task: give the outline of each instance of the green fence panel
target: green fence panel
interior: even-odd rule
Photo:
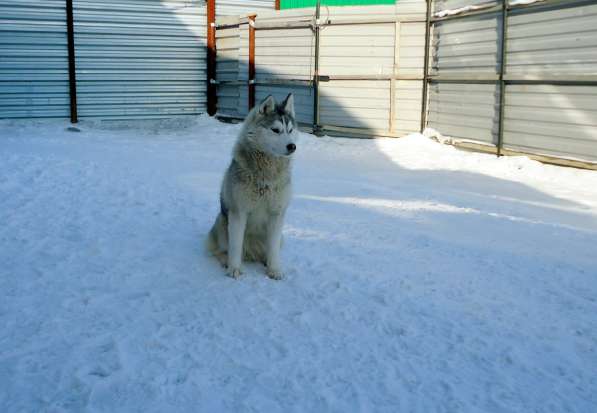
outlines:
[[[321,5],[332,6],[344,6],[367,5],[394,4],[397,0],[321,0]],[[283,9],[301,8],[308,7],[313,7],[317,4],[317,0],[280,0],[280,8]]]

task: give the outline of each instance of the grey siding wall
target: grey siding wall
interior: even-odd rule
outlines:
[[[0,118],[59,117],[67,117],[69,113],[66,19],[65,4],[64,0],[46,0],[42,2],[30,0],[3,0],[0,4]]]
[[[429,88],[428,125],[438,130],[445,135],[473,141],[478,141],[489,144],[497,144],[499,97],[499,90],[496,84],[480,84],[432,83]]]
[[[528,152],[586,160],[597,162],[597,87],[574,86],[538,85],[510,85],[506,90],[504,145],[507,148]]]
[[[74,11],[78,107],[79,117],[124,118],[156,118],[174,115],[201,113],[205,111],[206,67],[206,18],[204,2],[191,2],[183,0],[120,1],[114,0],[73,0]],[[0,3],[0,117],[69,117],[66,15],[64,0],[5,0]]]
[[[198,2],[176,1],[158,1],[74,0],[75,37],[79,117],[125,118],[156,118],[177,115],[203,113],[206,109],[206,21],[205,6]]]
[[[597,4],[573,0],[569,2],[532,9],[514,9],[509,12],[507,31],[507,50],[504,76],[506,80],[505,93],[503,147],[523,152],[597,162],[597,86],[583,85],[565,85],[562,81],[597,77]],[[491,75],[495,80],[499,72],[501,40],[501,13],[491,13],[437,22],[433,25],[430,74],[434,76],[461,76],[472,81],[459,83],[431,83],[429,90],[428,124],[446,136],[496,145],[498,140],[499,104],[500,100],[498,82],[490,83]],[[434,11],[480,3],[474,1],[442,0],[434,2]],[[475,83],[474,77],[485,76],[486,84]],[[531,81],[552,83],[532,85]]]
[[[432,55],[431,74],[435,75],[456,74],[460,75],[479,74],[497,74],[500,57],[498,52],[500,45],[499,34],[501,30],[501,16],[497,12],[486,15],[472,16],[451,21],[451,20],[437,22],[433,27],[432,42],[433,51]]]

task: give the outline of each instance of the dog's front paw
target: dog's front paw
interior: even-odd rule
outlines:
[[[242,273],[240,269],[240,268],[229,267],[227,272],[229,276],[235,279],[238,279]]]
[[[266,273],[269,278],[276,280],[281,280],[283,277],[283,273],[280,268],[274,267],[268,267]]]

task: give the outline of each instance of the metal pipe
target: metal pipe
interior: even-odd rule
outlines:
[[[77,123],[78,121],[77,101],[76,80],[76,70],[74,34],[74,28],[73,7],[72,0],[66,0],[66,11],[67,33],[68,61],[69,83],[70,109],[70,115],[71,123]]]
[[[316,19],[314,27],[315,42],[314,61],[313,91],[313,126],[314,134],[318,134],[320,130],[320,125],[319,127],[320,120],[319,97],[319,72],[320,38],[320,28],[319,24],[320,14],[320,0],[317,0],[316,9]]]
[[[424,57],[423,80],[422,95],[421,118],[420,132],[422,133],[426,127],[427,109],[428,80],[429,62],[429,56],[431,25],[431,6],[432,0],[426,0],[426,11],[425,44]]]
[[[255,26],[254,24],[256,15],[252,15],[248,17],[249,19],[249,50],[248,73],[248,109],[251,110],[255,105],[255,39]]]
[[[216,7],[216,0],[207,0],[207,110],[209,115],[212,116],[216,114],[217,110],[217,98],[216,67],[216,27],[215,23]]]
[[[498,132],[497,153],[497,157],[502,156],[504,128],[505,95],[506,91],[506,84],[504,78],[504,73],[506,65],[507,51],[507,38],[508,16],[508,0],[502,0],[502,29],[500,34],[501,38],[501,58],[499,66],[499,87],[500,99],[498,119]]]

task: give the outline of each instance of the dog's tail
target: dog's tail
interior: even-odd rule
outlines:
[[[210,254],[215,255],[222,252],[222,244],[226,244],[225,239],[219,239],[226,236],[226,229],[223,225],[223,217],[219,214],[215,222],[207,236],[205,240],[205,247]]]

